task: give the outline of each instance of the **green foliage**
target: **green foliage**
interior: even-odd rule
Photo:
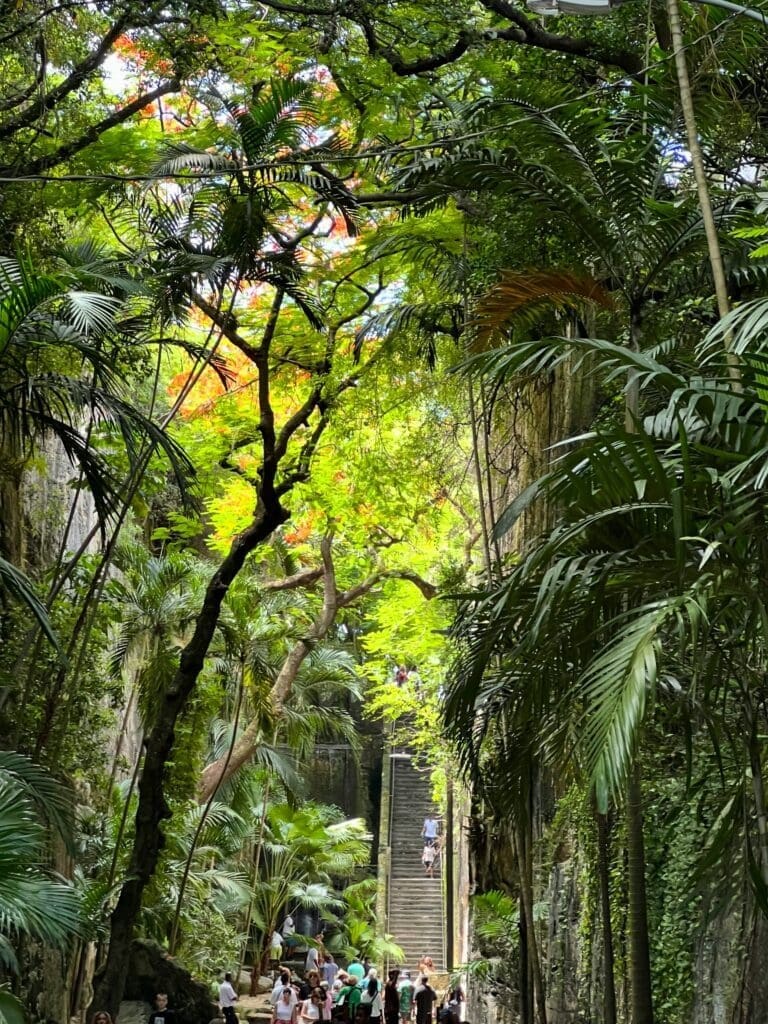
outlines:
[[[0,958],[7,969],[19,970],[11,942],[23,934],[62,947],[79,927],[80,917],[78,901],[73,887],[53,877],[44,867],[45,837],[40,812],[59,829],[63,826],[69,831],[71,824],[71,802],[63,788],[28,759],[15,752],[0,752]],[[3,1005],[13,1017],[14,1004],[6,1000]]]
[[[356,958],[361,961],[367,957],[371,963],[380,964],[387,962],[402,963],[405,958],[402,950],[391,936],[383,933],[380,924],[376,919],[376,899],[378,888],[377,879],[369,878],[348,886],[343,891],[344,910],[339,933],[333,937],[332,948],[350,959]]]

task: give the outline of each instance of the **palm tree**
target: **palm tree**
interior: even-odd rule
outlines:
[[[571,352],[594,352],[608,375],[633,370],[639,387],[656,394],[656,409],[635,431],[612,427],[591,436],[556,461],[549,474],[532,485],[501,517],[500,530],[509,530],[530,502],[545,500],[557,511],[554,526],[532,542],[502,581],[467,605],[456,629],[464,650],[456,670],[447,708],[448,719],[470,765],[477,766],[485,742],[496,742],[496,736],[531,735],[528,747],[559,767],[584,772],[595,792],[600,812],[619,796],[633,774],[645,720],[654,703],[681,689],[711,725],[711,734],[740,744],[745,780],[751,780],[754,833],[746,842],[759,903],[767,882],[766,810],[762,763],[757,739],[765,715],[758,697],[768,662],[766,624],[765,459],[768,448],[768,423],[762,377],[767,359],[759,334],[765,304],[736,313],[700,344],[693,376],[674,365],[674,352],[664,362],[605,342],[582,339],[520,343],[507,349],[505,373],[532,364],[551,366]],[[731,329],[745,370],[739,388],[732,384],[718,339]],[[515,751],[510,765],[493,760],[500,789],[523,755]],[[630,859],[630,871],[642,871],[642,858]],[[672,699],[669,710],[679,715],[681,703]],[[638,785],[633,780],[629,798],[637,801]]]
[[[123,484],[97,447],[85,427],[88,416],[119,433],[132,464],[144,442],[156,444],[167,455],[182,487],[192,470],[178,445],[131,401],[116,364],[122,352],[148,341],[147,322],[132,309],[127,299],[141,288],[102,251],[92,252],[90,262],[85,262],[85,253],[76,247],[61,252],[58,267],[46,272],[26,258],[0,258],[0,368],[4,385],[0,398],[0,441],[5,465],[16,465],[16,478],[27,457],[45,437],[54,437],[80,472],[91,493],[102,527],[116,510]],[[20,551],[17,538],[7,537],[3,543],[11,561],[17,561]]]
[[[10,751],[0,751],[0,961],[5,969],[15,973],[18,967],[13,945],[22,936],[32,937],[55,947],[63,947],[80,928],[80,910],[78,898],[73,886],[56,877],[46,864],[47,855],[46,826],[67,844],[71,845],[72,807],[70,793],[47,773],[23,755]],[[10,1024],[25,1020],[23,1011],[17,1000],[7,992],[0,992],[0,1015]]]
[[[154,171],[159,180],[166,175],[200,171],[214,176],[189,184],[170,200],[159,189],[129,194],[129,204],[118,213],[130,231],[138,228],[139,256],[153,273],[167,314],[182,317],[191,306],[196,306],[221,326],[232,322],[221,301],[224,291],[244,284],[264,283],[293,299],[313,327],[320,327],[319,308],[303,285],[305,275],[300,256],[300,245],[311,237],[333,207],[342,215],[350,233],[355,233],[354,198],[341,180],[321,165],[324,154],[344,152],[334,136],[319,145],[310,144],[317,115],[312,82],[297,79],[275,79],[261,86],[244,102],[212,92],[203,97],[216,111],[221,132],[219,150],[213,153],[184,144],[166,147]],[[320,206],[309,223],[292,235],[290,225],[297,198],[307,196]]]
[[[350,959],[357,958],[361,960],[367,958],[373,963],[382,964],[388,961],[394,963],[403,963],[405,955],[401,947],[393,940],[392,936],[383,933],[377,922],[375,912],[378,883],[376,878],[367,878],[346,887],[342,894],[344,909],[340,932],[329,945],[335,950],[341,952]]]
[[[349,879],[357,868],[368,862],[370,854],[370,837],[363,819],[343,820],[338,809],[305,802],[299,809],[286,804],[274,804],[269,806],[263,818],[263,860],[253,880],[252,893],[252,919],[261,933],[261,943],[254,973],[265,964],[272,932],[277,926],[280,914],[286,906],[296,906],[327,913],[341,909],[344,903],[333,886],[336,879]]]

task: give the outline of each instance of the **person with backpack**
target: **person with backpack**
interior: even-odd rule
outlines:
[[[342,986],[338,993],[333,1010],[332,1019],[340,1024],[350,1024],[354,1021],[357,1008],[360,1004],[362,993],[356,978],[345,972]]]
[[[412,1015],[414,991],[414,987],[408,971],[403,971],[402,978],[398,987],[401,1024],[410,1024]]]
[[[367,981],[364,981],[360,1004],[362,1006],[369,1007],[369,1018],[370,1024],[381,1024],[382,1010],[382,1001],[380,989],[380,984],[377,978],[377,973],[375,968],[371,967],[368,972]]]

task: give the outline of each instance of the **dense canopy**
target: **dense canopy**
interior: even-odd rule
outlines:
[[[0,5],[0,978],[0,1017],[11,1023],[116,1015],[135,986],[136,942],[150,941],[207,987],[228,969],[255,995],[285,915],[295,914],[309,947],[389,965],[403,956],[386,918],[392,885],[390,753],[426,767],[445,822],[446,965],[468,990],[467,1019],[485,1024],[751,1024],[768,1013],[768,813],[764,780],[768,723],[768,490],[768,6],[630,0],[591,18],[512,0],[193,0],[24,0]]]

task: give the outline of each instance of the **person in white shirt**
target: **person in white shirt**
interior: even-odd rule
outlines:
[[[300,1024],[313,1024],[324,1019],[325,998],[325,993],[318,987],[313,990],[309,998],[300,1004],[298,1012],[298,1017]]]
[[[290,972],[287,968],[282,968],[279,976],[273,987],[270,998],[270,1001],[273,1006],[277,1005],[279,999],[285,988],[289,988],[293,996],[293,1003],[299,1002],[294,988],[291,985],[291,977]]]
[[[331,988],[333,986],[339,967],[335,962],[333,956],[330,952],[326,952],[324,958],[322,972],[324,979]]]
[[[284,986],[280,995],[274,1006],[273,1013],[273,1024],[296,1024],[297,1008],[297,1001],[295,993],[292,987],[288,986]]]
[[[226,1024],[238,1024],[238,1020],[234,1005],[238,998],[232,984],[232,977],[231,973],[226,973],[224,979],[219,986],[219,1004]]]
[[[305,965],[305,975],[312,971],[319,971],[319,953],[317,947],[311,946],[308,950]]]

